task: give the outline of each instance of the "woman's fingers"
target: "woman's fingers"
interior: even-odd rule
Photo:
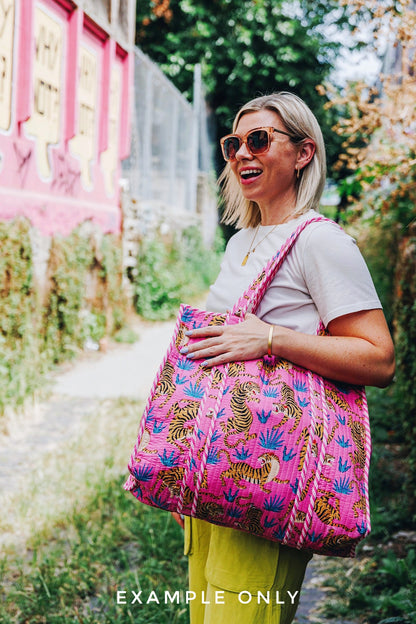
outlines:
[[[176,512],[171,512],[171,514],[172,516],[182,529],[184,529],[184,521],[183,516],[179,514]]]

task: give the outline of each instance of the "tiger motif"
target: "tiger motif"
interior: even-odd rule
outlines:
[[[218,454],[225,453],[229,463],[229,468],[223,471],[220,476],[221,482],[225,488],[225,478],[231,478],[236,486],[247,487],[240,482],[245,481],[251,483],[258,484],[263,492],[270,492],[265,486],[273,481],[281,483],[288,483],[288,481],[283,481],[277,478],[280,468],[280,461],[278,457],[271,453],[265,453],[259,456],[259,460],[261,464],[260,468],[255,468],[243,461],[233,462],[230,457],[229,452],[225,449],[221,449]]]
[[[180,323],[179,326],[177,334],[175,340],[175,345],[178,351],[180,351],[183,346],[189,341],[187,340],[186,339],[185,332],[187,329],[186,325],[184,323]]]
[[[346,400],[342,397],[340,393],[338,393],[334,390],[332,390],[329,386],[325,386],[325,396],[327,404],[330,409],[334,409],[334,405],[338,407],[348,413],[350,413],[351,409],[349,405]]]
[[[354,517],[356,518],[360,517],[361,514],[366,515],[367,511],[367,507],[366,498],[363,494],[353,505],[352,508],[354,513]]]
[[[293,433],[298,428],[303,412],[299,405],[296,401],[293,389],[283,381],[282,385],[281,396],[281,403],[275,404],[275,408],[277,412],[283,412],[285,417],[276,425],[272,428],[277,429],[283,425],[291,418],[295,419],[294,423],[288,433]]]
[[[223,326],[227,315],[223,314],[216,314],[212,316],[213,317],[209,320],[208,325],[209,326]],[[206,316],[203,320],[207,320],[210,316]]]
[[[176,496],[180,494],[181,484],[185,471],[183,466],[174,467],[163,469],[158,472],[157,482],[161,481],[157,494],[160,495],[163,490],[167,488],[172,496]]]
[[[263,514],[263,510],[251,504],[248,508],[245,516],[243,521],[235,523],[235,527],[245,531],[247,531],[256,535],[260,535],[264,532],[264,528],[261,521]]]
[[[355,530],[346,526],[339,522],[340,518],[340,500],[331,492],[320,491],[318,496],[315,501],[314,506],[314,510],[319,519],[325,524],[332,526],[338,526],[349,532]],[[333,499],[334,503],[332,505],[329,501]]]
[[[213,501],[206,501],[204,502],[198,501],[197,506],[196,514],[199,519],[213,521],[217,520],[218,522],[224,514],[224,508],[219,504]]]
[[[161,482],[157,492],[156,496],[160,496],[165,489],[168,489],[171,497],[180,497],[182,482],[185,470],[184,467],[177,466],[160,470],[157,478],[157,482]],[[188,506],[192,505],[194,495],[194,491],[186,485],[183,492],[183,506]]]
[[[344,550],[346,554],[349,553],[351,549],[351,541],[349,537],[345,535],[334,535],[334,532],[331,528],[329,535],[325,537],[322,543],[323,547],[328,548],[330,552],[335,552],[340,555]]]
[[[263,358],[263,359],[257,361],[256,365],[259,368],[260,374],[264,374],[268,381],[268,385],[272,386],[276,385],[280,382],[273,383],[270,378],[277,370],[282,369],[288,370],[292,367],[291,363],[286,360],[274,358],[272,359],[267,359]]]
[[[260,389],[258,385],[250,380],[242,383],[236,382],[232,392],[232,397],[230,401],[230,407],[234,415],[228,419],[226,423],[222,422],[221,425],[225,434],[224,438],[224,442],[228,448],[234,448],[242,441],[247,441],[256,437],[256,434],[249,435],[249,431],[253,421],[253,415],[245,401],[259,401],[258,396]],[[243,432],[244,437],[233,444],[228,442],[229,436]]]
[[[168,418],[173,413],[173,417],[169,425],[168,435],[166,439],[168,443],[176,445],[178,448],[182,449],[181,444],[189,447],[190,445],[188,439],[192,435],[194,426],[190,421],[195,420],[200,405],[199,401],[189,401],[186,399],[182,400],[188,402],[183,406],[180,405],[181,401],[179,401],[173,405],[168,414]]]
[[[362,471],[364,471],[366,462],[366,453],[365,442],[366,434],[364,425],[357,421],[353,421],[350,416],[348,423],[348,425],[351,431],[351,435],[356,447],[355,453],[349,453],[350,459],[354,465],[354,475],[359,481]]]
[[[158,453],[157,449],[151,450],[148,449],[147,446],[151,440],[151,434],[147,426],[144,430],[137,448],[137,452],[138,454],[142,452],[147,453]],[[135,457],[135,461],[140,462],[140,458],[139,457]]]
[[[263,270],[261,274],[257,277],[255,281],[254,280],[250,286],[250,290],[255,290],[256,286],[263,281],[263,280],[265,276],[265,270]]]
[[[160,405],[161,407],[165,405],[169,401],[173,394],[176,388],[176,386],[173,380],[174,370],[174,366],[167,360],[161,372],[160,378],[156,386],[153,398],[155,400],[162,396],[166,396],[166,399]]]

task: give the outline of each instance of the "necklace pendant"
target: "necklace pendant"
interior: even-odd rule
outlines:
[[[248,260],[248,259],[250,252],[248,252],[244,258],[242,262],[241,266],[245,266]]]

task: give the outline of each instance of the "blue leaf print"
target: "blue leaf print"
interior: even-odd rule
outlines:
[[[167,449],[164,449],[163,453],[162,455],[158,454],[159,457],[163,465],[170,467],[171,467],[175,466],[179,464],[179,457],[175,456],[175,451],[172,451],[168,457],[167,453]]]
[[[285,445],[283,452],[283,460],[285,461],[289,461],[296,457],[296,452],[292,448],[287,451],[287,447]]]
[[[351,445],[351,440],[347,438],[347,440],[343,434],[342,436],[338,436],[338,437],[336,440],[337,444],[338,444],[343,448],[349,448]]]
[[[183,312],[181,317],[181,321],[184,323],[188,323],[192,320],[193,316],[193,311],[191,308],[187,307],[183,310]]]
[[[252,453],[250,453],[243,447],[241,450],[241,451],[236,450],[235,453],[235,458],[238,460],[243,461],[251,457]]]
[[[342,494],[346,494],[348,495],[352,493],[353,489],[349,479],[346,477],[338,479],[337,478],[334,482],[334,490],[338,493]]]
[[[166,500],[165,502],[160,496],[151,496],[150,499],[154,504],[158,508],[167,510],[168,509],[168,505]]]
[[[220,460],[217,447],[210,447],[208,453],[207,459],[207,463],[215,465],[215,464],[219,463]]]
[[[195,363],[191,360],[187,358],[181,358],[177,360],[177,364],[178,368],[185,371],[189,371],[193,369],[195,367]]]
[[[232,518],[236,519],[240,519],[243,514],[243,510],[240,510],[242,509],[235,507],[233,507],[228,510],[227,509],[227,514]]]
[[[273,430],[267,430],[265,437],[264,432],[261,432],[259,438],[259,443],[263,448],[275,450],[279,449],[283,445],[284,441],[282,439],[283,431],[278,432]]]
[[[348,465],[348,460],[345,460],[345,463],[342,462],[342,458],[340,456],[339,460],[339,464],[338,466],[339,472],[345,473],[346,472],[351,468],[351,465]]]
[[[265,528],[271,528],[277,524],[277,520],[273,518],[266,517],[264,521],[264,524]]]
[[[297,381],[299,382],[294,382],[293,386],[295,391],[304,393],[307,392],[307,386],[305,382]]]
[[[277,398],[279,393],[278,394],[278,390],[275,388],[270,387],[268,388],[263,389],[263,395],[268,398]]]
[[[285,501],[284,497],[279,497],[275,495],[276,496],[272,496],[264,501],[263,507],[266,511],[279,512],[283,510]]]
[[[176,385],[182,385],[186,383],[187,379],[187,377],[185,376],[182,377],[178,374],[177,373],[175,381]]]
[[[233,493],[231,487],[230,487],[228,491],[228,492],[223,491],[223,493],[228,503],[229,502],[234,502],[239,492],[238,488],[234,494]]]
[[[153,426],[153,433],[157,434],[162,432],[165,429],[166,425],[161,421],[160,421],[159,425],[155,419]]]
[[[133,470],[133,475],[137,481],[148,482],[152,479],[153,475],[153,471],[151,467],[145,466],[139,466],[138,468],[134,467]]]
[[[198,399],[202,399],[204,395],[204,388],[202,387],[198,384],[194,384],[191,382],[188,387],[187,386],[184,390],[184,394],[192,398]]]
[[[270,417],[273,411],[265,412],[265,410],[260,411],[262,412],[256,412],[256,414],[260,422],[260,423],[265,424],[268,420]]]

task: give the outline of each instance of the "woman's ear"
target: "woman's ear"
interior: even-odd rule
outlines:
[[[305,139],[300,146],[297,157],[297,169],[300,170],[307,166],[312,159],[316,150],[315,142],[311,139]]]

